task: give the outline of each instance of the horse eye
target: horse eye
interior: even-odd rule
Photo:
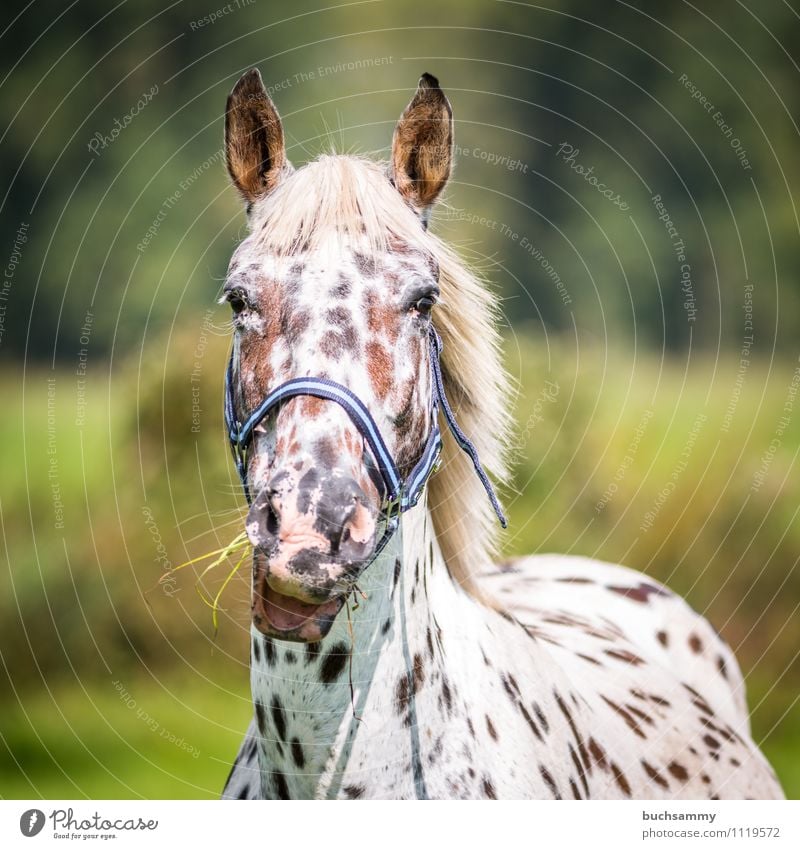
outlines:
[[[418,314],[425,316],[429,316],[435,303],[434,299],[429,296],[425,296],[415,301],[414,308]]]
[[[227,299],[235,315],[239,314],[246,309],[248,305],[244,294],[241,290],[233,289],[227,295]]]

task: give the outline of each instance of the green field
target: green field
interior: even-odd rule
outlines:
[[[171,596],[153,587],[167,560],[173,565],[223,544],[238,533],[242,508],[222,437],[219,403],[226,340],[215,336],[205,353],[201,390],[203,412],[199,432],[192,432],[191,364],[197,329],[154,345],[140,367],[138,357],[89,374],[86,421],[75,425],[75,378],[66,368],[55,372],[55,402],[48,431],[47,372],[27,373],[24,403],[0,418],[2,532],[11,569],[3,573],[0,601],[0,636],[4,666],[1,762],[3,797],[195,798],[217,795],[248,719],[247,642],[247,576],[239,576],[226,595],[219,635],[212,634],[210,613],[193,590],[194,576],[182,572]],[[795,471],[800,435],[796,412],[786,407],[797,362],[754,363],[737,389],[738,360],[715,361],[700,355],[685,363],[582,346],[557,338],[533,346],[534,330],[519,330],[507,340],[509,366],[522,387],[517,403],[517,494],[507,493],[510,517],[507,553],[556,551],[579,553],[624,563],[665,581],[707,616],[735,649],[747,678],[754,733],[775,765],[790,797],[800,796],[797,624],[800,483]],[[57,523],[49,457],[56,456],[63,529]],[[20,399],[19,387],[6,378],[5,398]]]

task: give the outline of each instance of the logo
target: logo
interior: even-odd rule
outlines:
[[[31,837],[38,835],[44,826],[45,822],[45,815],[40,809],[31,809],[24,812],[20,818],[20,828],[21,832],[24,836]]]

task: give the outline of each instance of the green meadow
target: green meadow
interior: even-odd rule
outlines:
[[[2,575],[0,614],[3,702],[0,755],[3,797],[200,798],[217,796],[250,714],[247,662],[248,576],[238,573],[223,597],[219,633],[213,634],[211,612],[194,589],[199,568],[181,570],[166,587],[156,583],[165,569],[227,544],[240,530],[242,506],[222,431],[220,397],[227,341],[223,333],[210,333],[193,383],[202,316],[148,348],[147,357],[93,365],[81,398],[73,369],[28,370],[21,385],[5,377],[6,415],[0,418],[2,534],[11,569]],[[793,472],[800,447],[800,426],[794,400],[796,361],[754,362],[740,380],[738,359],[661,359],[650,353],[587,346],[565,337],[540,338],[534,327],[519,327],[505,339],[509,367],[517,380],[514,489],[506,492],[510,521],[505,553],[570,552],[623,563],[663,580],[704,613],[734,648],[746,677],[754,734],[777,769],[788,796],[800,797],[800,711],[797,704],[800,523],[800,484]],[[204,582],[209,593],[219,587],[227,572],[218,568]]]

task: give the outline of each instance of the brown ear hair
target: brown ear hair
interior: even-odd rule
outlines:
[[[440,194],[450,175],[452,159],[453,133],[452,110],[449,102],[439,86],[438,79],[426,73],[421,76],[416,93],[402,114],[395,129],[392,144],[392,174],[397,189],[415,209],[423,213],[427,211]]]
[[[264,87],[260,73],[257,69],[251,69],[240,78],[227,99],[225,123],[225,144],[227,168],[234,184],[248,204],[266,196],[292,168],[286,156],[283,129],[278,112]]]

